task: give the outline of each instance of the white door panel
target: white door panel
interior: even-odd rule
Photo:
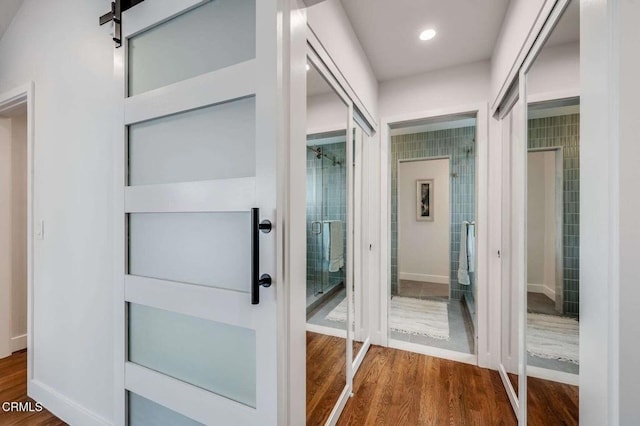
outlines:
[[[141,94],[130,97],[124,100],[125,124],[131,124],[216,104],[231,101],[253,95],[256,91],[257,69],[257,60],[251,60],[246,62],[184,80]]]
[[[124,196],[125,208],[125,213],[158,212],[175,212],[177,204],[186,211],[197,212],[215,211],[220,212],[244,212],[250,209],[255,199],[256,181],[255,177],[242,178],[153,185],[133,186],[125,188]]]
[[[276,222],[278,115],[278,0],[147,0],[122,14],[123,46],[114,50],[116,78],[122,90],[122,110],[117,123],[122,132],[116,152],[118,224],[117,249],[116,311],[121,318],[116,366],[119,373],[116,424],[278,425],[278,379],[276,288],[279,282],[276,265],[276,245],[279,229],[262,233],[256,223],[266,219]],[[271,288],[261,287],[258,277],[268,273],[274,282]]]

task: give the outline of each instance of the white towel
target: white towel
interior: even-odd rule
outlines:
[[[326,262],[328,262],[328,272],[338,272],[344,265],[344,243],[343,222],[338,220],[330,220],[328,221],[324,221],[323,228],[324,257]]]
[[[467,225],[470,223],[466,221],[462,223],[461,230],[460,234],[461,238],[459,250],[459,260],[458,279],[458,283],[464,285],[470,285],[468,262],[467,230]]]
[[[467,228],[468,232],[467,237],[468,261],[468,272],[475,272],[475,222],[471,222]]]

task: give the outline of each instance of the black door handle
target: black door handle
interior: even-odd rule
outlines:
[[[260,261],[260,253],[259,242],[260,232],[269,233],[273,227],[269,220],[264,220],[260,223],[259,214],[259,208],[251,208],[251,224],[252,228],[251,235],[251,249],[252,253],[251,266],[251,304],[259,304],[259,295],[260,287],[270,287],[272,283],[272,277],[268,274],[259,275]]]

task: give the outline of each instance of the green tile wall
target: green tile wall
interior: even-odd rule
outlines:
[[[398,160],[409,159],[450,156],[450,172],[458,177],[451,177],[450,192],[450,210],[451,214],[450,227],[451,246],[450,251],[450,298],[461,299],[463,295],[472,297],[472,286],[458,285],[457,276],[460,244],[460,230],[463,221],[475,221],[475,126],[461,128],[420,133],[408,135],[395,136],[391,138],[391,289],[393,295],[398,293],[398,259],[397,186]]]
[[[563,309],[565,314],[579,316],[579,231],[580,221],[579,204],[580,200],[579,127],[580,118],[579,114],[567,115],[529,120],[528,129],[529,148],[563,147],[563,159],[563,255],[563,294],[564,298]]]
[[[346,144],[343,142],[310,147],[315,149],[321,148],[326,155],[340,163],[334,165],[332,161],[324,157],[319,160],[314,152],[307,150],[307,200],[306,211],[307,233],[307,295],[316,294],[322,285],[322,291],[326,291],[332,286],[344,281],[344,269],[337,272],[327,272],[327,266],[323,263],[322,240],[322,235],[314,235],[312,229],[312,222],[327,220],[343,220],[345,264],[346,264],[346,168]]]

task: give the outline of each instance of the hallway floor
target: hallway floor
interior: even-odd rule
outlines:
[[[15,353],[8,357],[0,360],[0,404],[7,402],[31,402],[35,410],[35,402],[27,396],[27,352],[24,350]],[[43,425],[52,426],[67,425],[47,410],[37,412],[6,412],[0,408],[0,425],[4,426],[17,425]]]
[[[337,425],[368,425],[372,424],[389,425],[461,425],[465,424],[486,425],[517,425],[516,419],[497,371],[480,368],[475,366],[379,346],[372,346],[354,380],[354,396],[350,398],[339,420]],[[578,388],[538,379],[530,379],[529,396],[529,426],[566,425],[578,425]]]

